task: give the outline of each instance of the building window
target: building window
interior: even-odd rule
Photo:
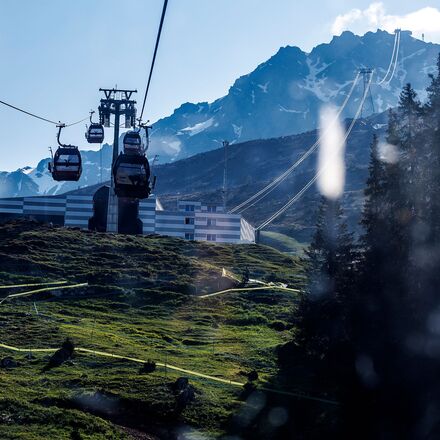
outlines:
[[[208,218],[207,221],[207,226],[216,226],[216,219]]]
[[[194,218],[190,217],[185,217],[185,225],[193,225],[194,223]]]
[[[213,205],[208,205],[207,208],[207,212],[209,212],[213,213],[217,212],[217,206]]]
[[[188,204],[186,205],[185,206],[185,211],[188,212],[193,212],[195,209],[194,205]]]
[[[185,233],[185,239],[188,240],[194,240],[194,234],[192,233]]]
[[[207,234],[207,241],[216,241],[216,234]]]

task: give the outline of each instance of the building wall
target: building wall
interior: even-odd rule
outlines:
[[[1,213],[10,214],[23,214],[23,199],[21,198],[18,198],[14,199],[0,199],[0,211]]]
[[[255,243],[256,239],[256,233],[254,227],[248,222],[243,218],[241,216],[240,223],[241,227],[240,228],[241,233],[240,238],[242,242],[247,243]]]
[[[156,213],[157,201],[156,197],[150,197],[149,199],[143,200],[139,202],[139,217],[143,224],[143,234],[154,234],[155,232]]]
[[[227,243],[234,243],[239,242],[241,237],[240,228],[240,215],[211,212],[195,212],[195,239],[197,240],[222,242]]]
[[[93,216],[93,196],[67,195],[66,198],[65,223],[65,226],[75,227],[79,227],[84,229],[88,229],[88,223],[89,219]]]
[[[157,234],[177,237],[189,240],[207,241],[227,243],[247,243],[255,241],[255,232],[251,225],[239,216],[241,215],[224,213],[222,206],[208,205],[198,202],[178,201],[178,211],[164,210],[158,200],[153,196],[148,199],[139,202],[139,217],[143,225],[143,234]],[[5,199],[0,199],[0,216],[6,217],[15,216],[23,216],[49,222],[55,222],[70,227],[88,228],[88,221],[93,215],[93,196],[77,195],[66,195],[68,196],[36,197]]]

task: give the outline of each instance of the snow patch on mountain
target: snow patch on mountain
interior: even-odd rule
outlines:
[[[226,95],[212,102],[184,103],[169,116],[154,123],[148,156],[159,155],[161,163],[174,161],[218,148],[225,139],[234,142],[287,136],[315,129],[321,107],[328,102],[338,108],[345,99],[359,68],[370,67],[381,73],[374,76],[371,90],[375,111],[384,111],[397,105],[401,89],[409,81],[422,99],[426,97],[425,89],[429,82],[428,74],[435,72],[440,45],[424,42],[412,37],[408,32],[402,32],[398,63],[395,74],[389,84],[378,85],[377,81],[382,78],[388,67],[394,44],[394,35],[378,30],[359,37],[350,32],[344,32],[327,43],[321,44],[308,53],[297,47],[287,46],[282,48],[268,60],[262,63],[252,72],[237,79]],[[99,151],[83,151],[83,175],[79,182],[67,182],[61,185],[52,181],[47,169],[47,159],[43,160],[34,168],[30,167],[11,173],[0,173],[0,195],[58,194],[88,184],[98,183],[100,176],[100,166]],[[361,78],[340,118],[352,118],[356,112],[363,93],[363,82]],[[106,181],[110,177],[111,157],[111,145],[103,148],[102,180]],[[364,117],[373,111],[369,98],[364,108]]]
[[[238,126],[234,124],[233,125],[232,123],[234,132],[238,139],[241,137],[243,127],[242,126]]]
[[[279,110],[283,112],[292,113],[298,113],[303,114],[304,112],[300,110],[289,109],[281,105],[279,105]]]
[[[182,133],[188,133],[190,137],[191,136],[197,135],[213,125],[214,121],[214,117],[209,119],[203,122],[195,124],[194,126],[184,128],[179,131]]]
[[[257,84],[257,86],[261,89],[263,93],[267,94],[268,92],[268,88],[270,81],[268,81],[264,84]]]

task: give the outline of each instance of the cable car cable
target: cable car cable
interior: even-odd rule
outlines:
[[[164,0],[161,18],[155,45],[152,61],[150,68],[148,80],[146,89],[143,101],[142,109],[140,115],[140,119],[142,119],[145,107],[147,97],[149,90],[155,63],[156,58],[159,44],[163,26],[164,21],[168,2],[168,0]]]
[[[280,184],[309,156],[315,151],[319,144],[319,141],[316,141],[292,166],[265,187],[252,196],[229,211],[229,213],[233,213],[238,211],[243,212],[260,201]],[[339,109],[337,114],[338,118],[343,111],[348,103],[357,84],[361,73],[358,72],[354,80],[351,88],[343,103]],[[250,202],[255,202],[250,205],[246,207]]]
[[[300,198],[315,182],[326,168],[325,166],[293,197],[282,207],[274,214],[257,227],[256,230],[260,230],[264,228],[274,221],[278,217],[282,214]],[[362,108],[364,104],[368,94],[372,81],[373,77],[373,73],[372,73],[369,81],[366,88],[358,109],[344,137],[344,142],[346,142],[354,127],[361,114]]]
[[[396,54],[395,59],[394,68],[390,77],[385,83],[387,85],[390,83],[393,78],[395,74],[398,62],[398,58],[399,54],[400,46],[401,33],[399,32],[398,36]]]
[[[376,84],[381,85],[386,81],[386,80],[390,72],[393,65],[393,63],[396,51],[398,35],[397,31],[395,34],[393,49],[388,69],[385,75],[381,81]]]
[[[46,122],[56,125],[59,123],[37,115],[17,107],[13,105],[0,100],[0,104],[2,104],[6,106],[11,108],[28,115]]]
[[[15,106],[4,101],[0,100],[0,104],[2,104],[8,107],[23,113],[30,116],[49,123],[56,125],[60,124],[59,123],[35,114]],[[78,124],[85,121],[85,120],[89,118],[87,117],[81,120],[70,124],[66,124],[65,126],[68,127]]]
[[[80,120],[73,123],[67,124],[65,124],[65,127],[70,127],[76,125],[85,121],[90,118],[88,117],[85,118]]]

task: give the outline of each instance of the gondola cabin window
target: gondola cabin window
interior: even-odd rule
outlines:
[[[79,162],[79,158],[77,155],[73,155],[61,154],[58,159],[59,165],[67,164],[65,165],[72,164],[78,164]]]

